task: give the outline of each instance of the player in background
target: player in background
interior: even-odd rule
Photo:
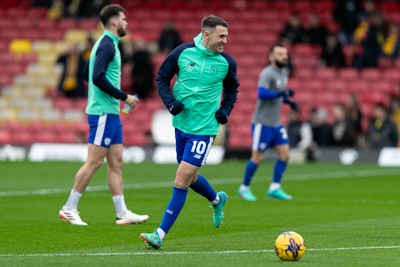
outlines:
[[[122,170],[122,153],[123,149],[122,126],[119,116],[120,110],[120,101],[124,101],[133,108],[140,102],[135,96],[127,94],[120,89],[121,79],[121,56],[117,46],[120,39],[127,34],[127,24],[123,8],[119,5],[107,5],[100,12],[100,19],[105,28],[104,33],[94,45],[84,73],[84,78],[88,83],[88,102],[86,111],[90,128],[88,142],[88,154],[86,162],[76,174],[75,181],[68,200],[59,212],[59,216],[66,221],[74,225],[88,225],[81,218],[77,209],[78,203],[96,171],[102,166],[105,158],[107,159],[108,182],[116,212],[116,223],[119,225],[140,223],[148,220],[148,216],[136,214],[127,209],[123,193]]]
[[[159,249],[165,236],[173,225],[184,205],[189,188],[201,195],[211,202],[213,210],[213,223],[216,228],[220,227],[224,216],[223,209],[228,197],[225,192],[216,192],[204,176],[199,173],[200,166],[205,164],[208,154],[221,125],[226,123],[236,101],[239,84],[236,73],[237,66],[235,60],[227,53],[222,50],[227,42],[228,32],[228,24],[221,18],[214,16],[208,16],[202,19],[200,34],[194,38],[194,42],[183,44],[174,49],[165,60],[158,71],[157,80],[157,86],[158,92],[168,110],[173,116],[173,126],[175,127],[176,151],[178,166],[172,191],[172,196],[166,209],[161,224],[153,233],[141,233],[140,238],[147,243],[149,247]],[[177,78],[171,94],[170,82],[176,73]],[[221,94],[223,88],[223,99],[221,103]]]
[[[284,200],[291,200],[292,196],[284,192],[281,187],[281,179],[286,169],[289,157],[289,145],[287,133],[285,128],[281,122],[280,115],[282,103],[289,104],[293,110],[297,110],[297,103],[289,98],[294,95],[294,91],[286,89],[288,80],[288,71],[286,67],[288,62],[288,52],[286,47],[280,44],[276,44],[270,49],[269,56],[270,64],[262,70],[259,76],[258,87],[258,98],[252,122],[252,152],[251,157],[246,166],[242,184],[238,190],[238,195],[243,199],[247,201],[254,201],[257,199],[253,194],[250,187],[251,181],[259,165],[264,159],[264,152],[270,147],[274,148],[278,157],[275,164],[273,174],[273,178],[267,193],[268,197]]]

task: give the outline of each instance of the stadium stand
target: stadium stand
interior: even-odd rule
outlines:
[[[47,10],[42,8],[31,8],[29,1],[6,1],[2,0],[0,11],[0,144],[8,144],[29,145],[34,142],[60,142],[73,143],[79,141],[79,137],[86,132],[84,108],[86,103],[85,99],[79,100],[65,98],[58,95],[56,89],[61,69],[54,64],[57,57],[69,42],[85,42],[89,33],[98,31],[98,21],[92,18],[82,19],[64,18],[58,21],[49,20],[46,16]],[[213,13],[226,19],[230,24],[230,36],[226,50],[234,56],[238,64],[238,73],[241,83],[237,105],[230,118],[228,148],[233,149],[248,149],[250,145],[250,123],[256,96],[256,90],[258,73],[267,62],[267,52],[270,46],[276,42],[280,31],[290,14],[296,12],[304,23],[311,13],[318,13],[321,22],[331,30],[337,30],[338,26],[331,17],[334,6],[333,0],[321,1],[306,0],[292,1],[287,0],[277,1],[249,0],[233,1],[213,0],[209,1],[193,0],[182,1],[138,0],[132,1],[120,0],[115,2],[125,6],[130,30],[130,38],[143,37],[149,42],[155,43],[166,19],[173,20],[185,43],[191,41],[200,31],[199,22],[204,15]],[[366,115],[362,125],[366,125],[374,101],[381,101],[388,105],[390,100],[389,96],[400,79],[398,72],[400,65],[400,59],[393,61],[381,60],[378,68],[359,71],[351,67],[354,52],[352,45],[345,45],[344,50],[347,67],[342,69],[321,68],[318,64],[319,49],[308,44],[299,44],[290,47],[290,52],[295,71],[289,82],[289,87],[295,89],[297,93],[295,97],[302,107],[302,118],[308,118],[311,107],[329,107],[335,101],[343,102],[352,91],[362,100],[362,111]],[[164,108],[158,97],[154,95],[148,100],[144,101],[128,116],[123,116],[125,140],[126,145],[146,145],[146,135],[151,129],[151,117],[154,111]],[[381,1],[379,8],[388,20],[395,23],[400,23],[400,4],[395,1]],[[131,66],[124,66],[123,75],[123,84],[124,88],[130,85],[129,71]],[[156,71],[167,54],[155,53],[153,59]]]

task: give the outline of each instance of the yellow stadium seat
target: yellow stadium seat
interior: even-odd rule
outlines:
[[[14,54],[18,57],[22,56],[23,54],[30,53],[32,49],[31,42],[29,39],[16,39],[12,40],[9,46],[9,51]]]

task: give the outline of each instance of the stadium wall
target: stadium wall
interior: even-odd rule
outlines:
[[[84,162],[87,155],[87,144],[46,144],[36,143],[31,146],[14,146],[10,145],[0,146],[0,162],[5,161],[31,161],[35,162],[48,161],[65,161]],[[385,148],[381,150],[363,150],[343,148],[327,148],[316,151],[315,163],[321,162],[328,163],[340,163],[344,165],[349,165],[359,163],[376,163],[381,166],[400,166],[400,148]],[[155,163],[166,164],[175,164],[175,151],[173,146],[159,146],[147,148],[147,147],[132,146],[124,148],[124,163],[141,163],[145,161],[151,161]],[[207,164],[217,164],[226,159],[248,160],[251,151],[244,150],[237,151],[226,150],[221,146],[214,146],[210,153]],[[300,152],[295,150],[291,150],[291,164],[302,164],[306,162],[306,156]],[[275,155],[273,151],[270,151],[265,154],[266,160],[275,160]]]

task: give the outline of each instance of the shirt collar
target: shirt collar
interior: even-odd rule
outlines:
[[[217,52],[214,52],[210,50],[205,47],[204,46],[202,42],[202,33],[201,33],[193,39],[196,46],[198,48],[201,50],[202,50],[203,54],[210,56],[212,56],[218,54]]]
[[[104,30],[104,35],[108,36],[109,37],[114,41],[118,43],[121,39],[116,36],[108,30]]]

